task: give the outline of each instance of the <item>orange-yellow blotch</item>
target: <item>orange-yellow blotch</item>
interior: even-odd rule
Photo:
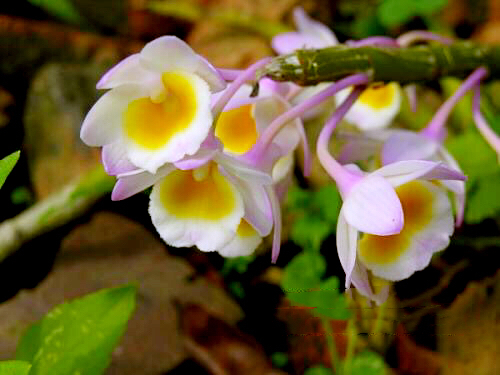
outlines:
[[[256,231],[246,220],[242,219],[237,229],[237,235],[241,237],[249,237],[253,236],[257,233]]]
[[[396,192],[401,202],[404,215],[404,225],[403,229],[399,234],[387,236],[380,236],[368,234],[364,234],[359,243],[359,255],[364,262],[369,263],[387,264],[396,260],[411,245],[412,237],[415,233],[423,229],[432,219],[433,204],[434,198],[431,192],[426,188],[424,184],[418,181],[412,181],[397,188]]]
[[[359,98],[360,102],[373,108],[379,110],[390,106],[393,102],[397,94],[398,87],[396,83],[390,83],[380,85],[376,84],[369,87],[363,91]]]
[[[161,183],[160,190],[161,201],[166,211],[177,218],[184,219],[219,220],[231,214],[236,206],[236,199],[234,190],[227,178],[220,174],[216,165],[214,164],[209,167],[209,172],[204,179],[195,178],[194,171],[185,171],[177,170],[166,176]]]
[[[164,87],[164,93],[156,93],[154,101],[149,97],[138,98],[130,103],[124,113],[124,129],[126,136],[137,144],[147,149],[154,150],[164,146],[177,134],[188,128],[192,122],[196,112],[197,106],[196,93],[189,77],[183,74],[174,72],[167,72],[162,75],[162,79]]]
[[[258,133],[255,120],[252,113],[253,104],[248,104],[226,111],[222,112],[217,122],[215,130],[215,134],[222,142],[224,146],[224,150],[237,154],[242,154],[251,149],[256,142],[258,137]]]

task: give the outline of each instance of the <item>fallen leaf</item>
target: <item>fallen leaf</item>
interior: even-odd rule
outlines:
[[[138,283],[137,309],[128,326],[127,332],[121,343],[114,351],[112,362],[106,374],[116,375],[159,374],[176,366],[187,357],[178,328],[178,316],[173,300],[183,303],[194,303],[208,307],[229,323],[233,323],[241,319],[243,313],[222,289],[213,286],[200,277],[191,282],[187,281],[195,274],[193,269],[184,259],[168,255],[164,244],[140,225],[113,213],[101,212],[94,215],[89,222],[74,229],[64,240],[52,271],[35,289],[22,291],[14,298],[0,305],[0,359],[13,359],[18,339],[30,324],[39,319],[54,306],[72,298],[78,297],[103,288],[112,287],[134,282]]]

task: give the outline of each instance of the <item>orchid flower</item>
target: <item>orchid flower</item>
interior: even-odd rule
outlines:
[[[479,102],[478,83],[487,73],[484,68],[479,68],[466,79],[456,93],[446,100],[426,127],[419,132],[400,129],[390,129],[366,132],[359,136],[354,136],[346,145],[339,159],[347,163],[365,159],[375,155],[383,166],[398,161],[415,159],[442,162],[451,168],[461,172],[460,167],[454,158],[446,149],[442,143],[445,133],[445,125],[453,108],[468,90],[475,89],[475,95],[473,101],[473,112],[476,123],[482,134],[496,151],[500,153],[500,142],[498,137],[487,125],[479,110]],[[463,222],[465,206],[465,181],[450,180],[440,182],[453,193],[456,214],[455,225],[460,226]]]
[[[449,244],[449,237],[453,231],[453,219],[451,207],[446,193],[434,182],[440,180],[464,180],[466,176],[442,163],[422,160],[407,160],[391,163],[371,173],[365,173],[355,166],[342,166],[331,155],[328,150],[328,142],[336,126],[362,92],[362,88],[356,87],[337,109],[320,133],[317,144],[317,153],[320,161],[327,172],[336,182],[343,200],[337,227],[337,249],[340,261],[346,274],[346,288],[353,284],[360,293],[379,303],[383,302],[386,297],[385,290],[375,295],[369,281],[367,269],[377,276],[393,281],[407,278],[413,273],[424,268],[429,262],[433,253],[444,249]],[[361,240],[357,239],[362,232]]]
[[[394,118],[399,112],[402,98],[400,85],[393,82],[388,84],[376,84],[369,86],[345,116],[346,121],[353,124],[362,130],[381,128],[389,126]],[[284,33],[275,36],[272,41],[272,48],[280,54],[291,53],[297,49],[306,48],[324,48],[339,44],[335,34],[325,25],[310,18],[301,7],[296,7],[293,14],[297,31]],[[324,89],[328,83],[322,83],[299,90],[295,90],[296,96],[292,99],[292,103],[297,103]],[[327,110],[326,103],[305,113],[305,119],[314,117]],[[336,93],[335,101],[339,106],[350,93],[351,87]],[[372,40],[367,40],[367,44],[377,44],[382,37]],[[392,40],[391,46],[397,46],[396,41]]]
[[[244,85],[234,92],[225,106],[220,104],[221,99],[227,94],[223,91],[213,97],[213,106],[220,105],[225,108],[218,116],[214,127],[198,152],[175,163],[168,163],[159,168],[155,174],[138,169],[120,174],[112,195],[112,199],[123,199],[152,185],[149,210],[154,225],[164,241],[173,246],[196,246],[203,251],[218,251],[225,256],[249,255],[274,227],[278,240],[281,224],[276,192],[273,187],[283,183],[291,171],[291,155],[303,137],[303,129],[299,118],[292,120],[279,132],[261,157],[266,167],[252,165],[252,161],[246,158],[247,151],[251,150],[268,125],[289,107],[282,97],[269,92],[250,99],[251,87]]]
[[[195,53],[184,41],[172,36],[164,36],[147,43],[139,53],[130,56],[118,64],[105,74],[97,84],[97,89],[110,89],[93,106],[84,120],[81,130],[81,139],[90,146],[104,146],[104,156],[117,162],[112,164],[118,168],[131,169],[130,165],[155,173],[163,164],[177,161],[188,155],[194,155],[206,138],[212,125],[211,94],[223,90],[226,84],[214,67],[203,58]]]

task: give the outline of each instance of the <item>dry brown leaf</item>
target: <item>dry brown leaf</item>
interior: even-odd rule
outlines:
[[[500,270],[493,278],[484,280],[480,282],[470,282],[464,292],[458,296],[449,308],[439,313],[437,317],[438,351],[452,360],[443,367],[442,375],[496,375],[500,374]]]
[[[113,213],[102,212],[94,215],[91,221],[74,229],[63,242],[61,251],[51,272],[34,290],[20,292],[16,297],[0,305],[0,359],[13,359],[18,339],[30,324],[39,319],[55,305],[67,300],[104,288],[117,286],[134,281],[138,284],[137,307],[122,341],[115,351],[107,375],[159,374],[176,366],[188,357],[178,330],[178,315],[173,300],[183,303],[194,303],[206,306],[232,324],[242,318],[242,311],[226,294],[223,290],[208,283],[201,277],[189,282],[195,270],[182,258],[167,255],[164,244],[140,225]]]
[[[185,339],[185,345],[195,359],[215,375],[277,375],[285,373],[272,368],[271,364],[260,344],[252,337],[242,332],[211,313],[204,307],[194,304],[188,304],[180,307],[180,326]]]

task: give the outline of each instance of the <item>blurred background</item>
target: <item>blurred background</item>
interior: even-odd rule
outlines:
[[[301,5],[311,17],[331,27],[341,42],[373,35],[397,36],[408,30],[423,29],[479,43],[500,45],[500,1],[496,0],[132,0],[19,0],[0,3],[0,158],[20,148],[22,157],[0,192],[0,221],[12,218],[94,169],[100,160],[99,149],[86,147],[78,137],[83,118],[100,94],[95,89],[96,82],[106,70],[156,37],[169,34],[182,38],[219,68],[243,68],[262,57],[274,55],[269,42],[275,34],[293,29],[292,10]],[[328,365],[328,354],[318,321],[304,309],[291,309],[280,287],[283,269],[300,251],[300,241],[288,237],[300,210],[290,203],[284,213],[285,234],[281,257],[273,267],[265,245],[255,256],[227,261],[215,254],[205,254],[193,249],[168,249],[159,239],[147,214],[148,196],[142,193],[122,202],[111,202],[105,191],[91,209],[24,245],[0,264],[0,359],[12,358],[17,340],[29,323],[46,313],[54,304],[102,288],[137,279],[140,288],[138,308],[120,347],[115,352],[108,374],[194,374],[215,373],[199,357],[199,349],[231,374],[273,373],[271,364],[291,374],[303,374],[305,369],[321,363]],[[434,260],[429,268],[396,285],[378,338],[370,338],[368,329],[360,332],[361,346],[376,347],[394,374],[498,374],[500,294],[497,254],[499,245],[500,171],[494,154],[477,135],[467,131],[471,126],[470,100],[456,107],[450,122],[450,148],[469,175],[468,190],[469,203],[465,225],[457,231],[449,249]],[[406,104],[395,125],[415,129],[423,127],[443,100],[458,87],[459,80],[447,79],[419,86],[419,109],[413,114]],[[500,130],[500,82],[492,82],[484,86],[486,116],[494,128]],[[342,278],[342,271],[336,255],[334,233],[326,233],[321,250],[328,262],[325,274]],[[298,173],[296,185],[305,191],[316,190],[328,184],[319,167],[307,182]],[[340,353],[345,352],[345,321],[333,322]],[[206,336],[205,347],[186,349],[183,337]],[[237,369],[231,368],[235,358],[239,358]],[[310,125],[312,134],[319,125]]]

